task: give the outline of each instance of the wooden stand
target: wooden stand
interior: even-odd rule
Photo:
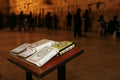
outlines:
[[[19,67],[20,67],[25,70],[26,74],[26,80],[33,80],[32,77],[32,75],[34,75],[39,78],[42,78],[43,77],[54,70],[57,69],[57,71],[58,79],[56,80],[66,80],[66,63],[73,59],[77,57],[85,51],[77,47],[76,47],[71,50],[60,56],[56,56],[46,63],[46,64],[41,67],[39,67],[27,61],[26,60],[14,55],[10,54],[8,58],[8,60]]]

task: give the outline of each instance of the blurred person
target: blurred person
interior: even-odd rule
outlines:
[[[116,15],[114,15],[112,20],[110,22],[109,20],[108,27],[108,31],[112,36],[114,32],[119,30],[120,26],[118,19],[118,16]]]
[[[51,30],[50,29],[52,30],[53,24],[52,25],[52,20],[53,20],[50,12],[48,12],[45,17],[45,21],[47,29]]]
[[[3,30],[3,14],[0,10],[0,30]]]
[[[13,31],[14,31],[14,30],[16,26],[17,17],[16,16],[14,12],[11,12],[13,13],[9,15],[9,20],[10,30]]]
[[[99,23],[101,29],[100,30],[100,35],[102,36],[106,36],[107,26],[106,27],[106,22],[103,15],[100,15],[98,20],[97,20]]]
[[[31,11],[27,17],[28,25],[28,31],[34,31],[34,19],[32,13]]]
[[[59,22],[58,17],[56,13],[53,15],[53,21],[54,29],[58,29],[58,20]]]
[[[74,16],[74,37],[79,36],[77,37],[82,37],[82,21],[80,13],[81,15],[81,10],[82,9],[78,8],[76,14]]]
[[[23,13],[23,12],[22,10],[18,16],[18,24],[19,28],[18,31],[22,31],[22,27],[23,28],[25,32],[26,30],[26,28],[24,24],[25,16]]]
[[[66,17],[67,23],[67,30],[71,30],[72,22],[72,15],[69,11]]]
[[[87,33],[90,28],[90,22],[89,11],[86,9],[83,15],[84,27],[84,36],[86,36],[86,31]]]

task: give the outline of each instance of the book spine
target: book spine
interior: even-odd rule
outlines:
[[[59,56],[62,55],[76,46],[75,45],[74,43],[72,44],[69,46],[68,46],[60,51],[59,52],[58,54]]]

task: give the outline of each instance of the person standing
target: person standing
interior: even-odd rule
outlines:
[[[54,29],[58,29],[58,20],[59,22],[57,14],[55,13],[53,17],[53,19]]]
[[[9,15],[9,20],[10,30],[13,31],[14,31],[14,29],[16,26],[16,22],[17,18],[15,13],[13,11],[12,14]]]
[[[86,9],[84,14],[83,15],[84,27],[84,36],[86,36],[86,31],[87,33],[90,27],[90,22],[89,11]]]
[[[106,22],[103,15],[100,15],[98,20],[97,20],[99,23],[101,29],[100,34],[102,36],[106,36],[106,31],[107,29]]]
[[[71,30],[72,22],[72,16],[70,12],[69,11],[66,17],[67,21],[67,30]]]
[[[0,10],[0,30],[3,30],[3,14]]]
[[[25,17],[22,10],[18,16],[18,21],[19,27],[18,31],[22,31],[22,27],[24,30],[25,32],[26,30],[26,26],[25,28],[24,24]]]
[[[50,12],[49,11],[46,15],[45,19],[46,27],[50,30],[51,29],[52,31],[52,25],[53,27],[52,21],[52,17]]]
[[[114,32],[119,30],[120,25],[118,20],[118,16],[116,15],[114,15],[112,20],[110,22],[109,20],[108,27],[108,31],[112,36]]]
[[[78,7],[76,14],[74,16],[74,36],[75,38],[78,34],[78,37],[82,37],[82,21],[80,13],[81,13],[81,9],[79,8]]]
[[[28,23],[28,31],[34,31],[34,21],[33,16],[31,11],[27,17]]]

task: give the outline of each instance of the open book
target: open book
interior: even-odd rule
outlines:
[[[42,66],[55,56],[57,55],[61,55],[75,47],[75,43],[68,41],[64,41],[60,42],[55,42],[52,46],[48,47],[45,47],[31,56],[26,59],[28,61],[40,67]]]
[[[18,54],[16,55],[25,59],[25,60],[30,62],[40,67],[42,66],[55,56],[57,55],[61,55],[75,47],[75,43],[74,42],[66,41],[59,41],[61,42],[46,39],[42,39],[42,40],[35,42],[31,44],[24,44],[12,50],[11,51],[11,52],[15,52],[15,50]]]
[[[17,55],[24,58],[26,58],[33,54],[38,52],[45,47],[49,47],[53,45],[55,42],[56,41],[45,39],[41,39],[43,40],[38,41],[34,43],[33,43],[22,52],[19,54]]]

